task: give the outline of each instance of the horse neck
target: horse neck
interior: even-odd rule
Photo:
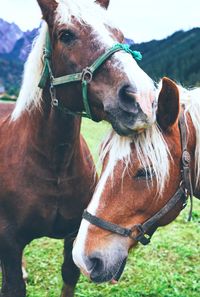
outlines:
[[[29,120],[29,124],[31,127],[31,141],[33,146],[37,149],[38,153],[46,157],[54,166],[56,171],[60,172],[61,170],[70,165],[74,158],[80,151],[80,130],[81,118],[72,116],[64,114],[59,110],[54,107],[51,107],[51,103],[50,96],[48,91],[44,91],[43,94],[42,106],[41,110],[34,110]]]

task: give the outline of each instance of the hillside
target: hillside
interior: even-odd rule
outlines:
[[[20,86],[24,63],[30,51],[32,42],[37,33],[37,29],[30,31],[25,32],[21,31],[19,27],[13,23],[11,24],[1,19],[0,20],[0,85],[3,85],[5,87],[6,91],[12,94],[16,94],[18,91]]]
[[[132,49],[140,50],[143,55],[143,59],[140,63],[140,65],[151,77],[157,81],[163,76],[167,76],[188,87],[200,86],[200,28],[195,28],[187,32],[179,31],[175,33],[171,36],[165,39],[159,41],[155,40],[145,43],[137,44],[133,44]]]
[[[133,44],[131,48],[141,51],[143,55],[143,59],[140,63],[140,66],[156,81],[162,77],[167,76],[179,82],[188,87],[200,85],[200,28],[195,28],[187,32],[181,31],[177,32],[165,39],[161,40],[153,40],[149,42],[138,44]],[[30,51],[31,45],[32,42],[37,33],[37,28],[31,31],[23,32],[14,23],[10,24],[1,19],[0,20],[0,86],[3,85],[8,93],[16,95],[20,87],[24,63]],[[131,44],[133,40],[126,39],[127,43]]]

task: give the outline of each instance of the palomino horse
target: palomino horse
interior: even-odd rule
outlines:
[[[103,161],[103,171],[93,197],[87,209],[84,213],[80,228],[73,251],[73,258],[78,267],[95,282],[109,281],[122,273],[129,249],[136,245],[138,241],[145,245],[149,242],[152,235],[158,227],[168,224],[176,218],[185,205],[188,193],[192,196],[194,188],[194,195],[200,199],[200,100],[200,89],[189,91],[179,88],[169,79],[164,78],[158,101],[157,118],[157,123],[132,139],[120,137],[113,132],[106,141],[102,150]],[[181,100],[179,104],[179,92]]]
[[[105,9],[110,1],[100,0],[64,0],[59,2],[52,0],[37,0],[43,13],[44,23],[26,64],[22,87],[14,110],[11,115],[0,120],[0,254],[3,276],[1,297],[24,297],[26,293],[21,267],[23,249],[33,239],[45,236],[56,238],[65,238],[65,258],[62,270],[64,284],[61,297],[73,296],[74,288],[79,276],[79,271],[74,264],[71,257],[72,243],[71,237],[75,235],[80,223],[83,209],[88,205],[95,187],[94,174],[94,165],[86,145],[80,134],[81,115],[84,108],[88,116],[97,121],[104,119],[111,122],[116,131],[123,135],[131,135],[136,130],[145,128],[154,121],[153,103],[154,99],[154,86],[151,80],[138,66],[133,58],[139,58],[139,54],[130,50],[128,46],[120,43],[123,39],[123,35],[110,22]]]

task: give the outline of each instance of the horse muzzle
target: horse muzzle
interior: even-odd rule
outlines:
[[[142,132],[152,125],[155,121],[155,116],[156,115],[152,114],[152,117],[149,117],[143,113],[143,112],[138,106],[138,112],[136,113],[129,112],[125,111],[120,108],[112,109],[106,109],[107,119],[111,124],[114,130],[121,136],[126,136],[130,137],[133,136]]]
[[[75,253],[73,253],[73,258],[75,263],[86,276],[90,278],[93,282],[98,283],[113,281],[116,282],[120,279],[125,267],[128,254],[126,249],[120,249],[122,248],[116,249],[110,249],[106,251],[95,251],[87,256],[85,255],[81,257],[81,261],[79,261],[80,253],[77,258]]]
[[[129,87],[125,86],[120,89],[119,94],[117,100],[113,100],[110,102],[105,102],[104,106],[104,110],[106,114],[106,118],[111,124],[113,128],[119,135],[124,136],[132,136],[142,132],[154,123],[156,119],[155,112],[156,110],[154,101],[149,108],[144,111],[141,106],[139,102],[143,102],[137,98],[140,97],[137,93],[134,88]]]

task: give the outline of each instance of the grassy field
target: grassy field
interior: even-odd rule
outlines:
[[[150,245],[146,247],[140,245],[130,253],[127,265],[124,273],[119,283],[114,286],[109,284],[97,285],[91,283],[83,276],[81,276],[76,292],[76,297],[106,297],[110,296],[115,297],[200,297],[200,263],[199,259],[200,251],[200,228],[199,224],[200,218],[200,205],[199,201],[195,201],[193,216],[193,222],[186,223],[187,219],[188,209],[185,209],[175,222],[164,228],[158,230],[154,236]],[[25,253],[29,276],[27,288],[28,292],[28,297],[59,297],[62,284],[60,269],[62,261],[62,250],[63,242],[61,241],[44,238],[33,242],[26,248]],[[95,124],[91,121],[85,120],[83,124],[82,131],[89,144],[90,148],[93,153],[95,160],[97,159],[98,144],[109,127],[105,124]]]

